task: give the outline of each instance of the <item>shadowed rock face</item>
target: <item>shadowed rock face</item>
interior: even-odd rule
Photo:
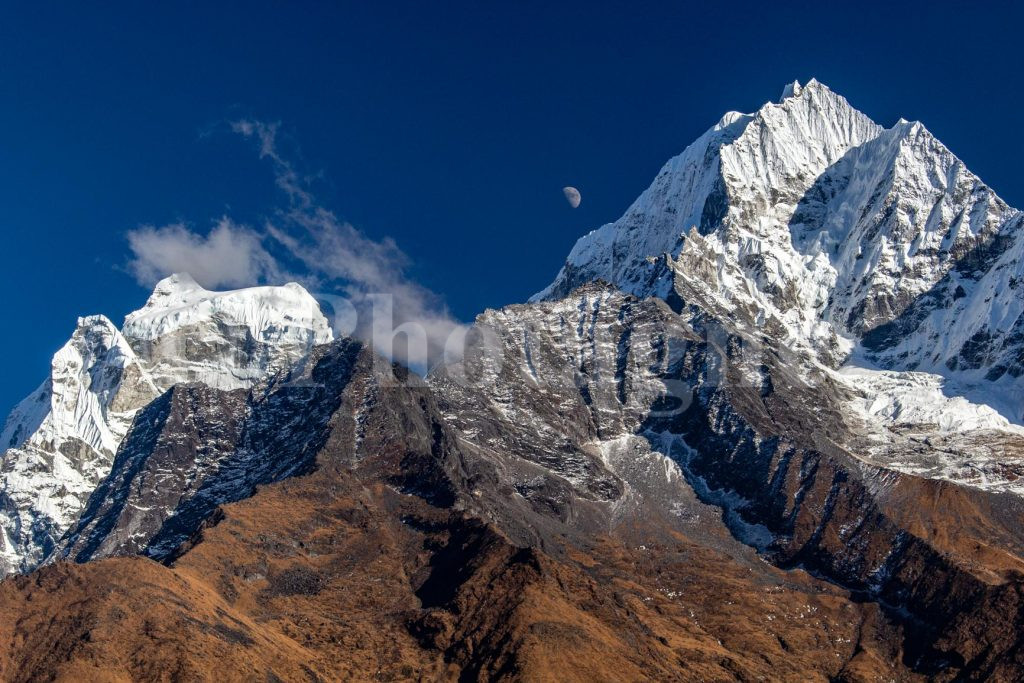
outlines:
[[[61,544],[60,555],[82,562],[98,557],[141,553],[158,560],[168,557],[193,534],[218,505],[248,497],[258,486],[309,471],[314,465],[316,454],[327,437],[329,419],[340,403],[342,393],[352,374],[360,348],[357,343],[346,340],[318,349],[309,360],[307,373],[279,378],[273,385],[255,392],[241,390],[225,391],[194,384],[177,385],[140,413],[117,454],[110,474],[94,492],[80,519]]]

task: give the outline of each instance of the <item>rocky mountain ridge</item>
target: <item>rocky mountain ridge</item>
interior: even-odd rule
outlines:
[[[819,82],[787,85],[781,100],[749,115],[730,113],[666,167],[621,219],[580,239],[555,281],[530,302],[483,313],[469,331],[463,357],[420,378],[352,339],[335,340],[314,299],[297,285],[209,293],[182,275],[167,278],[120,332],[105,318],[84,319],[41,390],[16,409],[4,430],[5,571],[30,573],[0,583],[0,603],[12,615],[0,669],[5,678],[72,677],[106,667],[133,678],[157,678],[169,666],[184,677],[216,676],[228,660],[242,678],[286,679],[577,679],[1016,680],[1024,669],[1024,443],[1016,362],[1021,213],[1008,207],[918,123],[880,127]],[[144,605],[137,617],[118,610],[125,601]]]

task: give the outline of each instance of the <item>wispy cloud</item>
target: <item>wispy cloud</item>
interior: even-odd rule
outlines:
[[[277,261],[263,245],[263,237],[253,230],[234,224],[228,217],[219,219],[207,236],[197,233],[180,223],[163,226],[144,226],[127,234],[133,257],[129,263],[129,269],[141,284],[150,285],[168,274],[187,271],[202,285],[209,288],[238,287],[279,279],[282,275]]]
[[[341,330],[373,342],[380,352],[422,370],[441,356],[450,340],[459,339],[465,328],[450,314],[441,297],[408,277],[410,260],[391,238],[373,239],[317,202],[306,176],[299,173],[291,160],[281,152],[278,142],[279,124],[246,119],[230,122],[231,131],[255,142],[260,158],[271,162],[276,184],[286,200],[258,230],[222,218],[206,236],[179,224],[160,227],[145,226],[128,234],[133,259],[128,266],[140,282],[148,284],[173,272],[188,272],[202,285],[211,288],[283,282],[287,279],[299,280],[323,298],[351,305],[356,314],[345,319],[358,321],[356,330]],[[299,274],[290,273],[273,254],[302,266]]]
[[[292,205],[308,209],[313,207],[314,199],[308,188],[308,182],[297,173],[292,162],[285,158],[279,151],[277,138],[280,122],[264,122],[247,118],[230,122],[230,127],[233,132],[257,141],[260,159],[270,159],[273,165],[276,184],[287,196]]]

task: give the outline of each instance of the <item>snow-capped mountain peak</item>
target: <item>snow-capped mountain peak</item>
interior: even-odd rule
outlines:
[[[105,316],[82,317],[67,344],[54,355],[48,379],[10,413],[0,436],[3,452],[0,488],[0,529],[3,533],[0,566],[3,573],[31,568],[49,553],[58,538],[76,518],[89,494],[108,472],[117,449],[138,410],[176,384],[198,382],[217,389],[247,389],[301,364],[316,346],[332,341],[332,330],[314,298],[298,284],[249,288],[223,292],[207,291],[186,274],[176,274],[159,282],[143,308],[128,315],[121,331]]]
[[[650,186],[619,219],[580,238],[554,282],[533,300],[558,299],[580,284],[601,278],[632,294],[716,301],[723,311],[739,307],[760,311],[761,320],[777,320],[793,346],[815,350],[828,364],[840,364],[864,337],[866,349],[890,369],[932,368],[947,373],[969,367],[974,374],[1020,372],[1016,359],[1016,307],[993,294],[981,294],[969,316],[959,309],[973,299],[973,291],[1006,292],[1024,276],[1019,263],[998,259],[1019,238],[1020,213],[1009,207],[920,123],[902,120],[884,129],[815,79],[785,86],[781,100],[768,103],[752,114],[729,113],[688,148],[667,163]],[[924,358],[925,349],[942,349],[935,357]],[[942,317],[955,309],[955,320]]]
[[[849,149],[877,137],[883,129],[821,83],[813,79],[804,86],[788,85],[783,100],[767,103],[752,115],[730,112],[689,147],[666,164],[650,186],[619,219],[579,239],[556,281],[532,300],[561,297],[578,284],[599,278],[614,283],[632,294],[652,294],[649,259],[666,253],[677,257],[690,227],[696,227],[704,235],[732,225],[752,232],[759,241],[784,242],[785,224],[803,194],[826,168],[840,159]]]
[[[43,449],[61,450],[63,445],[72,439],[97,452],[112,454],[127,425],[113,417],[138,399],[149,400],[158,394],[126,339],[107,317],[98,315],[80,318],[70,340],[53,356],[49,378],[39,389],[19,404],[8,419],[0,441],[5,448],[33,447]],[[138,398],[125,396],[125,392],[141,394]]]
[[[230,325],[246,325],[255,340],[267,342],[298,342],[309,339],[317,343],[325,343],[334,339],[329,324],[315,299],[300,284],[292,283],[281,286],[264,286],[217,292],[204,289],[187,273],[171,275],[159,282],[143,308],[128,315],[125,322],[125,334],[133,339],[153,339],[188,326],[214,320]]]
[[[0,567],[5,572],[29,568],[46,556],[61,533],[76,517],[84,501],[109,468],[118,445],[126,433],[136,410],[160,394],[127,340],[105,316],[80,317],[72,337],[53,357],[49,377],[36,391],[17,406],[6,421],[1,442],[5,450],[0,468],[0,527],[3,534]]]
[[[161,281],[143,308],[127,316],[123,331],[135,350],[146,358],[157,382],[165,388],[181,382],[199,381],[211,387],[229,389],[247,387],[274,371],[285,369],[317,345],[333,341],[332,331],[316,300],[300,285],[293,283],[282,286],[265,286],[218,292],[205,290],[186,274],[178,274]]]

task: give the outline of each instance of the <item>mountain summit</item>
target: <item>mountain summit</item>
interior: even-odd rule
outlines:
[[[730,113],[668,164],[621,218],[579,239],[554,282],[532,300],[559,298],[583,282],[602,279],[638,297],[655,296],[691,301],[704,297],[722,310],[749,310],[759,326],[776,325],[791,346],[813,350],[823,363],[835,368],[851,360],[887,370],[924,371],[940,376],[954,392],[978,398],[1017,424],[1024,415],[1019,403],[1024,354],[1018,287],[1024,272],[1021,261],[1023,213],[1008,206],[920,123],[901,120],[887,130],[877,125],[820,82],[787,85],[782,99],[751,114]]]
[[[1020,277],[1019,268],[1008,269],[998,256],[1018,250],[1021,213],[1009,207],[920,124],[902,121],[884,130],[822,84],[813,79],[804,86],[790,84],[779,103],[769,103],[753,114],[729,114],[683,152],[668,162],[651,185],[619,220],[580,238],[555,281],[533,300],[559,297],[580,283],[601,278],[637,296],[664,294],[672,278],[687,280],[678,287],[704,288],[725,302],[753,304],[784,324],[793,341],[828,351],[839,345],[838,362],[868,333],[867,348],[895,368],[1008,369],[1016,348],[1011,339],[1014,316],[1001,313],[1007,303],[993,305],[988,295],[1001,289],[991,273],[1003,273],[1002,285]],[[897,358],[891,348],[900,341],[875,330],[899,328],[913,337],[908,346],[929,349],[944,324],[913,307],[924,295],[951,295],[962,288],[961,302],[951,307],[959,322],[957,333],[937,355]],[[975,337],[984,337],[989,355],[984,357],[963,346]],[[692,259],[705,261],[702,268],[671,267]]]

